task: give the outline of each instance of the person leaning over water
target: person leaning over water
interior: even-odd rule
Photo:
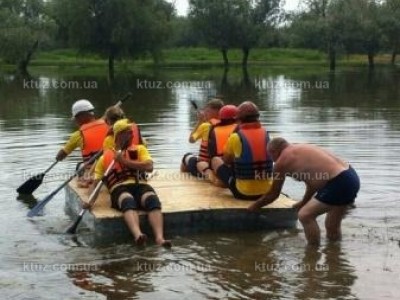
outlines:
[[[229,136],[226,146],[223,152],[223,157],[214,157],[210,163],[217,176],[231,191],[235,198],[247,200],[256,200],[262,195],[268,192],[272,185],[272,179],[271,175],[273,162],[271,157],[267,149],[267,144],[269,140],[269,134],[259,121],[259,111],[257,106],[251,101],[246,101],[238,106],[237,118],[240,123],[238,129]]]
[[[218,99],[212,99],[208,101],[203,111],[200,111],[197,113],[198,121],[196,125],[193,129],[189,137],[189,142],[194,143],[201,139],[201,141],[199,153],[198,157],[192,153],[185,154],[182,160],[181,167],[181,172],[190,172],[194,176],[201,178],[210,175],[211,171],[209,163],[210,163],[210,159],[208,151],[208,142],[209,132],[212,125],[216,125],[220,122],[219,117],[219,112],[224,104],[222,100]]]
[[[95,181],[91,188],[92,191],[96,185],[100,180],[104,181],[111,195],[111,199],[112,207],[122,212],[124,220],[130,231],[133,235],[137,245],[142,245],[146,243],[147,237],[140,229],[138,210],[145,210],[148,214],[148,219],[154,233],[156,243],[161,246],[167,247],[171,247],[171,241],[164,239],[163,232],[163,219],[160,200],[152,187],[146,183],[142,174],[146,172],[152,172],[153,168],[153,161],[147,149],[144,145],[136,145],[133,140],[132,125],[125,119],[116,122],[113,127],[116,149],[106,151],[96,164],[95,173]],[[115,158],[116,163],[107,176],[103,178],[105,172]],[[122,154],[117,154],[115,150],[123,149]],[[129,146],[124,148],[124,144]]]
[[[96,119],[94,113],[94,106],[87,99],[82,99],[75,102],[72,107],[72,118],[79,127],[79,130],[73,132],[66,144],[58,152],[55,160],[60,161],[64,159],[76,148],[81,148],[81,152],[84,164],[86,163],[97,153],[102,150],[103,143],[108,131],[108,127],[103,119]],[[89,179],[84,179],[85,176],[80,178],[79,186],[86,187],[91,180]],[[86,170],[90,169],[90,165],[86,165]]]
[[[347,163],[337,157],[333,154],[315,145],[301,144],[291,144],[282,138],[275,138],[268,144],[268,148],[275,163],[274,168],[274,181],[272,189],[248,208],[251,211],[256,211],[266,205],[271,203],[279,197],[286,176],[289,176],[306,184],[306,190],[302,200],[294,205],[298,212],[299,221],[302,223],[308,243],[318,245],[320,242],[320,230],[316,218],[320,215],[327,213],[325,223],[327,238],[331,241],[341,240],[341,222],[345,215],[349,204],[353,204],[360,188],[360,180],[355,170]]]

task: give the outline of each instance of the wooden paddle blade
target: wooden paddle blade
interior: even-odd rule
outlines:
[[[46,197],[41,201],[36,204],[27,214],[28,217],[33,217],[41,214],[41,212],[44,207],[57,193],[60,189],[61,188],[59,188]],[[62,188],[64,186],[63,184]]]
[[[75,234],[78,226],[81,221],[83,217],[83,214],[80,214],[73,224],[66,230],[67,235],[68,234]]]
[[[41,184],[45,175],[45,173],[41,173],[29,179],[19,187],[15,190],[20,194],[23,194],[28,195],[33,193]]]

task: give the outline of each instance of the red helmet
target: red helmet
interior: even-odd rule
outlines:
[[[235,119],[237,115],[238,111],[238,108],[234,105],[226,105],[222,107],[219,112],[219,117],[221,120],[226,119]]]
[[[237,117],[240,121],[241,120],[249,118],[258,118],[259,116],[259,110],[258,108],[253,102],[249,101],[245,101],[238,106],[238,110]]]

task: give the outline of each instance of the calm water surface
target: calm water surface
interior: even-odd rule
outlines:
[[[284,69],[266,69],[250,69],[247,74],[233,68],[227,75],[218,69],[195,70],[187,69],[147,71],[119,76],[113,85],[109,84],[102,70],[51,70],[33,71],[31,84],[7,74],[0,75],[0,195],[0,258],[0,288],[3,299],[82,299],[385,299],[398,299],[400,274],[400,198],[398,192],[400,177],[400,69],[384,69],[369,73],[364,69],[350,69],[331,74],[324,70]],[[175,236],[173,250],[169,251],[150,245],[144,249],[137,249],[130,240],[124,243],[89,245],[90,231],[73,237],[62,234],[71,220],[64,213],[64,196],[61,192],[46,206],[45,215],[32,219],[25,218],[28,209],[60,184],[66,173],[74,169],[79,153],[58,164],[31,198],[18,198],[15,191],[27,175],[42,171],[50,165],[57,151],[74,127],[69,118],[71,105],[77,98],[88,98],[94,103],[99,114],[127,91],[133,91],[133,97],[123,109],[140,124],[147,140],[157,168],[178,168],[182,153],[198,148],[187,144],[187,137],[195,119],[189,100],[195,100],[201,105],[210,96],[222,94],[228,102],[237,104],[246,99],[254,100],[262,111],[262,120],[269,130],[294,142],[308,142],[324,146],[349,161],[357,169],[362,181],[362,189],[356,202],[357,206],[343,222],[343,241],[339,244],[328,244],[325,239],[319,250],[307,249],[302,229],[249,233],[214,233],[191,236]],[[285,192],[298,200],[302,195],[304,185],[289,180],[284,187]],[[67,84],[79,84],[81,88]]]

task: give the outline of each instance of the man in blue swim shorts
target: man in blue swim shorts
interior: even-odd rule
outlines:
[[[268,143],[268,150],[274,162],[274,181],[271,190],[266,194],[261,197],[248,208],[251,211],[256,211],[262,207],[275,201],[279,196],[283,186],[286,176],[290,176],[296,180],[305,182],[306,190],[302,200],[293,206],[298,210],[298,217],[303,226],[308,243],[318,245],[320,242],[320,230],[316,220],[318,216],[326,213],[325,226],[328,240],[336,241],[341,239],[341,224],[349,205],[354,203],[355,199],[360,188],[360,181],[356,172],[350,165],[329,152],[315,145],[301,144],[291,144],[282,138],[276,138]]]

